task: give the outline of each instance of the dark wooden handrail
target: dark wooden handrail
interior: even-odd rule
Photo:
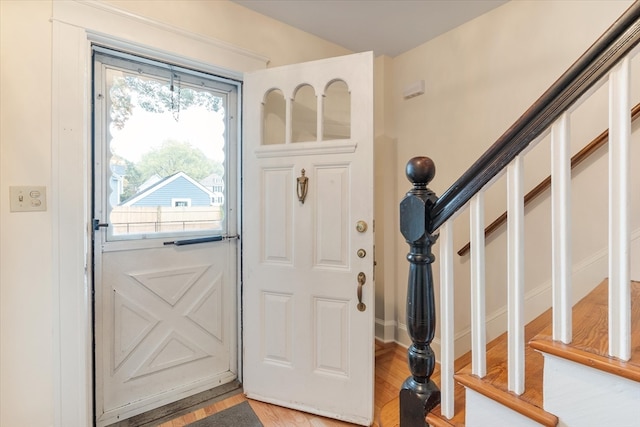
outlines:
[[[441,196],[435,204],[430,218],[429,231],[434,232],[457,211],[461,208],[480,190],[548,127],[612,68],[616,63],[630,52],[640,41],[640,1],[635,1],[625,12],[531,107],[447,190]]]
[[[592,154],[608,142],[609,131],[607,129],[599,135],[571,158],[571,168],[572,170],[585,160]],[[524,196],[524,203],[525,207],[531,201],[551,187],[551,176],[547,177]],[[507,212],[505,211],[495,220],[484,229],[485,237],[487,237],[507,221]],[[631,111],[631,120],[634,121],[640,117],[640,102]],[[467,254],[470,250],[470,242],[468,242],[456,253],[461,256]]]

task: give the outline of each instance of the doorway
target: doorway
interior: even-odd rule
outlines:
[[[175,65],[95,46],[93,52],[93,219],[95,386],[96,426],[105,426],[235,380],[238,375],[238,334],[237,315],[239,248],[238,239],[238,152],[239,82],[214,76]]]

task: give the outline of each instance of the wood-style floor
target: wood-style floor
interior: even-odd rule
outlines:
[[[163,423],[158,427],[182,427],[203,418],[247,400],[258,417],[265,427],[339,427],[354,426],[352,424],[322,417],[261,402],[247,399],[241,392],[225,399]],[[394,343],[386,345],[376,342],[375,391],[375,404],[374,422],[371,426],[380,427],[379,420],[381,408],[387,403],[397,397],[400,387],[406,378],[410,375],[407,363],[406,350]]]

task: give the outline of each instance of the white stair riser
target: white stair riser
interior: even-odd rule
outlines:
[[[494,427],[499,426],[522,427],[540,427],[542,425],[519,413],[466,387],[466,427]]]
[[[611,426],[624,427],[638,426],[640,422],[640,383],[633,381],[548,354],[544,354],[544,410],[559,416],[559,427],[590,427]]]

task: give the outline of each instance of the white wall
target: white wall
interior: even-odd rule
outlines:
[[[410,186],[402,174],[406,163],[412,156],[427,155],[435,161],[437,173],[430,187],[440,195],[621,15],[631,1],[511,1],[470,22],[395,58],[393,62],[393,103],[396,127],[385,131],[397,141],[397,199],[401,199]],[[602,258],[593,254],[606,248],[606,222],[601,222],[606,210],[606,149],[591,161],[600,163],[594,171],[577,170],[573,180],[579,184],[573,191],[573,226],[577,233],[574,245],[574,262],[582,267],[581,276],[603,273],[600,277],[587,277],[594,285],[606,276],[606,257],[602,271]],[[533,318],[545,304],[549,307],[550,255],[550,203],[546,194],[527,208],[525,263],[527,296],[526,317]],[[486,310],[489,321],[488,339],[493,338],[504,329],[506,294],[506,245],[503,227],[501,232],[487,240],[487,281]],[[457,339],[457,355],[468,350],[469,314],[469,256],[455,256],[456,306],[455,328]],[[572,127],[574,153],[607,127],[607,109],[595,120],[592,112],[603,108],[589,104],[576,116],[579,123]],[[404,301],[408,263],[404,260],[407,244],[397,235],[397,308],[399,326],[398,339],[407,344]],[[548,143],[543,143],[525,160],[525,192],[532,188],[550,173]],[[488,224],[506,209],[505,180],[503,176],[487,194],[485,218]],[[469,220],[467,211],[455,219],[454,246],[456,251],[468,241]],[[419,80],[425,80],[426,94],[406,100],[402,98],[403,87]],[[606,88],[596,95],[606,103]],[[633,104],[640,99],[636,83]],[[632,230],[640,227],[640,222],[635,218]],[[439,277],[437,264],[435,269],[436,289]],[[634,203],[634,212],[640,212],[637,199]],[[638,74],[638,66],[635,60],[633,73]],[[437,257],[439,248],[437,243],[433,249]],[[640,261],[638,252],[632,255]]]

